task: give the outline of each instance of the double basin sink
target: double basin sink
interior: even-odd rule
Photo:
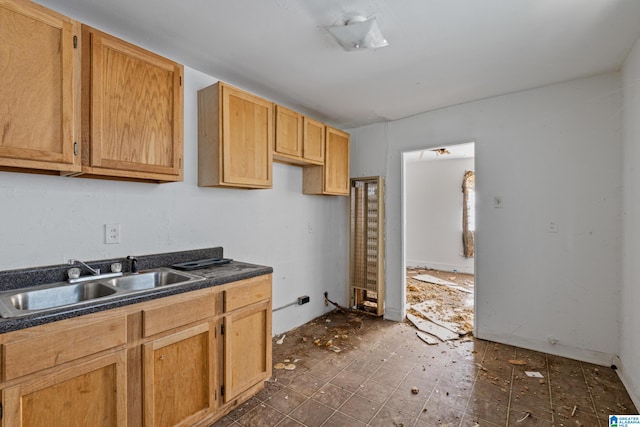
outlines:
[[[62,282],[37,286],[10,291],[0,293],[0,318],[12,318],[63,309],[71,309],[84,306],[93,303],[108,301],[122,296],[140,293],[175,285],[184,285],[204,280],[202,277],[183,272],[179,272],[168,268],[159,268],[153,270],[111,278],[101,278],[97,276],[94,280],[73,284]]]

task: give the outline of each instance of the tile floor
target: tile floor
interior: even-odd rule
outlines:
[[[462,427],[483,426],[581,426],[590,427],[607,426],[608,414],[638,414],[636,409],[613,369],[505,345],[478,340],[452,342],[429,346],[417,338],[413,327],[368,316],[342,315],[334,312],[288,333],[282,345],[273,344],[273,364],[289,359],[297,365],[295,370],[274,369],[272,378],[261,392],[215,423],[213,427],[232,426],[311,426],[387,426],[396,427],[457,426]],[[324,343],[335,336],[342,350],[338,353],[328,350]],[[528,377],[524,371],[536,371],[544,375],[543,379]],[[515,365],[508,362],[513,359],[526,361],[526,365]],[[320,347],[312,343],[316,338],[321,338]],[[411,393],[416,386],[418,394]]]

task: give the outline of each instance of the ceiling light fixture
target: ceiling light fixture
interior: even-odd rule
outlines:
[[[345,50],[350,51],[368,49],[374,49],[387,46],[388,42],[382,34],[378,26],[375,18],[367,18],[360,16],[355,16],[348,19],[344,25],[331,26],[325,27],[336,39]]]

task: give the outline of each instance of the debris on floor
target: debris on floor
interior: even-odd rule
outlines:
[[[413,277],[414,279],[425,282],[440,285],[447,286],[453,289],[468,293],[473,293],[474,291],[466,288],[462,286],[459,286],[452,282],[440,279],[431,275],[425,274],[417,275]],[[455,276],[452,277],[455,279]]]
[[[471,334],[473,330],[474,276],[469,274],[457,273],[453,275],[449,272],[418,268],[407,268],[407,287],[406,291],[408,307],[408,313],[417,318],[436,325],[450,331],[464,340],[472,339]],[[436,336],[433,327],[417,328],[425,333]],[[456,339],[452,337],[442,341],[447,341]]]
[[[407,312],[407,319],[417,327],[421,331],[434,336],[438,338],[442,341],[454,340],[459,338],[459,334],[453,332],[448,329],[434,323],[428,320],[420,318]]]
[[[438,344],[439,341],[434,338],[431,336],[425,333],[420,331],[416,331],[417,336],[423,341],[426,343],[430,345],[434,345]]]
[[[285,335],[279,338],[273,338],[274,344],[281,340],[284,345],[273,345],[274,358],[274,362],[284,362],[283,367],[278,363],[273,364],[274,369],[285,369],[289,359],[294,360],[294,365],[298,365],[295,360],[301,360],[304,366],[304,359],[311,351],[324,350],[334,353],[343,353],[357,348],[360,344],[363,325],[363,318],[366,314],[351,312],[342,312],[337,309],[311,321],[307,324],[304,332],[299,329],[288,331],[284,340]],[[288,348],[291,352],[291,347],[295,348],[295,353],[282,353],[281,349]]]
[[[286,334],[281,337],[281,338],[276,341],[276,344],[280,345],[283,344],[284,340],[286,336]]]
[[[459,316],[460,308],[445,307],[441,306],[435,301],[425,301],[420,303],[412,305],[410,308],[418,312],[419,315],[424,318],[443,327],[448,329],[457,334],[462,335],[472,332],[471,325],[465,322],[463,317]]]
[[[544,378],[544,377],[540,372],[534,371],[525,371],[525,373],[528,377],[539,378]]]
[[[528,363],[524,360],[516,359],[511,359],[507,361],[509,362],[508,363],[512,365],[523,366],[527,364]]]

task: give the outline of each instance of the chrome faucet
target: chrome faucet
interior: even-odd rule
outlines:
[[[101,274],[100,269],[96,268],[92,268],[85,263],[81,261],[73,259],[69,259],[67,263],[69,265],[80,264],[90,271],[92,275],[88,276],[80,277],[80,268],[72,268],[67,271],[68,279],[68,283],[76,283],[93,280],[115,277],[121,276],[124,274],[120,271],[114,271],[110,273]],[[117,262],[111,266],[113,267],[117,267]]]
[[[69,265],[73,265],[76,263],[78,263],[82,265],[88,269],[93,275],[100,275],[100,269],[97,268],[95,269],[89,266],[85,263],[79,260],[71,259],[69,259],[67,263]]]

